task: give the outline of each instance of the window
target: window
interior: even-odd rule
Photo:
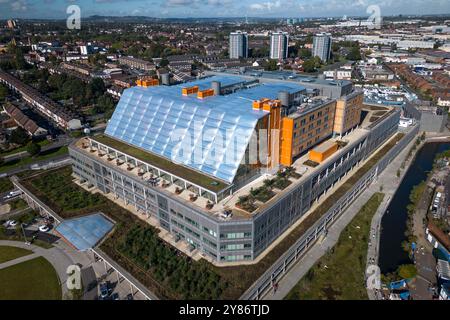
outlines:
[[[251,237],[251,232],[246,232],[244,233],[232,233],[220,234],[221,239],[222,238],[231,239],[248,238]]]
[[[207,228],[208,227],[203,227],[203,230],[209,234],[210,235],[214,237],[217,237],[217,233],[216,232],[212,230]]]

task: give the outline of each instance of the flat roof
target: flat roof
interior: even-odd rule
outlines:
[[[322,153],[325,152],[335,145],[338,144],[333,140],[326,140],[326,141],[320,144],[313,148],[314,151]]]
[[[241,75],[247,77],[253,77],[257,78],[279,80],[283,80],[302,83],[308,83],[321,85],[334,86],[344,86],[353,83],[348,80],[332,80],[320,79],[320,78],[303,74],[294,73],[289,71],[263,71],[253,70],[249,69],[244,71]],[[237,70],[228,70],[223,73],[232,73]]]
[[[66,240],[72,244],[77,250],[84,251],[92,248],[98,244],[103,238],[106,235],[112,230],[114,224],[101,213],[95,213],[93,214],[71,219],[65,220],[58,225],[55,230]]]
[[[233,76],[217,76],[215,77],[209,77],[185,83],[181,85],[176,85],[171,87],[179,87],[186,88],[194,86],[199,86],[199,90],[203,90],[211,88],[212,82],[216,81],[220,82],[222,87],[225,87],[239,84],[244,83],[249,81],[245,78]]]
[[[299,92],[306,91],[305,87],[297,84],[285,83],[262,83],[258,85],[248,89],[241,90],[235,94],[244,99],[254,100],[258,100],[262,98],[274,99],[278,99],[278,92],[283,91],[293,94]]]

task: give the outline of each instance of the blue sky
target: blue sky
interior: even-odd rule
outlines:
[[[366,10],[371,5],[379,5],[382,15],[403,14],[425,14],[450,13],[450,0],[445,0],[0,0],[0,18],[62,18],[67,17],[66,10],[69,5],[75,4],[80,7],[82,17],[93,15],[109,15],[113,16],[132,15],[139,15],[157,17],[238,17],[247,15],[253,17],[300,17],[357,15],[362,16],[368,16]]]

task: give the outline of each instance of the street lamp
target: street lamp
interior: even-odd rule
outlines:
[[[31,243],[27,240],[24,228],[24,224],[22,223],[21,222],[21,227],[23,234],[25,242],[25,244],[30,245]]]

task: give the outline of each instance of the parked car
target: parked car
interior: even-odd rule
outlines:
[[[7,227],[15,227],[18,223],[17,221],[13,220],[8,220],[6,223]]]
[[[39,231],[43,232],[47,232],[51,229],[48,227],[48,225],[43,224],[45,225],[40,225],[38,229],[39,229]]]
[[[100,284],[100,298],[103,299],[107,299],[109,296],[112,290],[109,286],[107,282],[104,282]]]
[[[5,199],[11,199],[18,196],[23,192],[19,190],[12,190],[14,191],[10,191],[5,197]]]
[[[131,293],[126,296],[126,300],[134,300],[133,296]]]

